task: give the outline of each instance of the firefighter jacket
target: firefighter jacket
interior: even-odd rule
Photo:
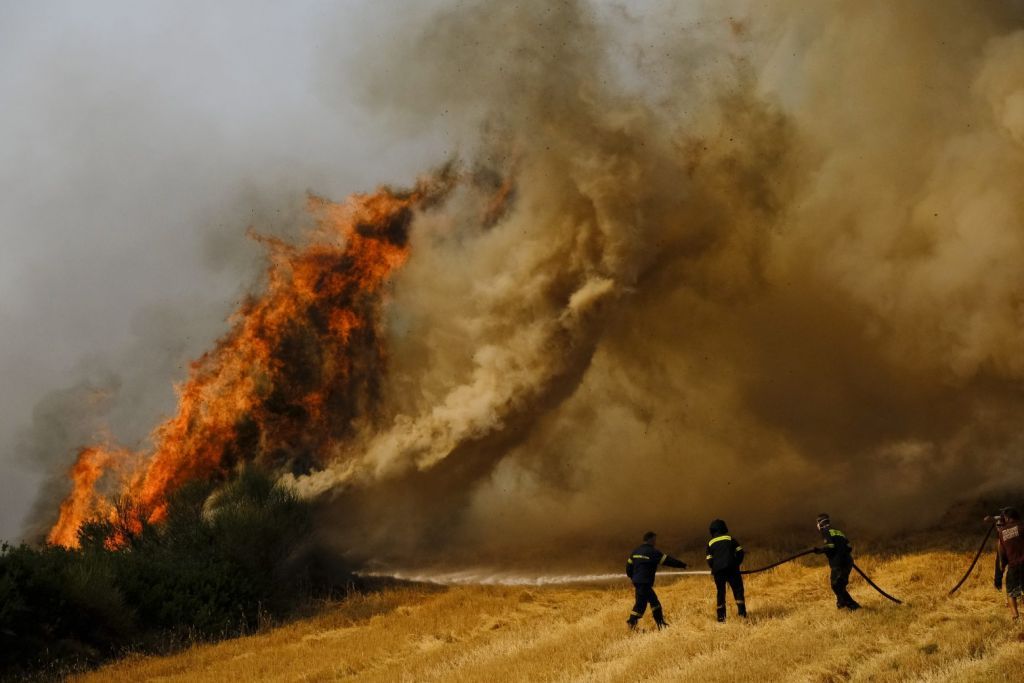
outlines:
[[[706,558],[709,567],[714,573],[738,570],[743,560],[744,552],[742,545],[730,535],[724,534],[711,538],[708,543]]]
[[[656,571],[662,565],[678,568],[686,568],[687,564],[662,552],[649,544],[645,543],[633,550],[626,562],[626,574],[634,584],[654,584]]]
[[[825,541],[823,549],[831,567],[847,567],[851,566],[853,562],[852,555],[852,547],[843,532],[837,529],[829,528],[822,531],[822,535]]]

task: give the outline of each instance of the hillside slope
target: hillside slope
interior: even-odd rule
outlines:
[[[707,577],[693,576],[664,580],[659,590],[671,628],[658,633],[647,615],[641,632],[629,633],[624,622],[632,603],[628,584],[574,587],[446,587],[410,586],[357,597],[326,609],[320,616],[250,637],[195,647],[174,656],[126,659],[78,679],[84,681],[212,681],[235,680],[308,681],[358,680],[363,681],[735,681],[1018,681],[1024,679],[1024,634],[991,586],[989,561],[984,564],[953,599],[943,595],[969,562],[970,554],[932,551],[899,557],[863,556],[858,563],[881,585],[906,601],[903,607],[888,602],[855,577],[850,591],[865,607],[858,613],[836,612],[827,583],[827,570],[815,559],[747,578],[749,621],[737,619],[730,599],[729,621],[723,626],[713,621],[713,586]]]

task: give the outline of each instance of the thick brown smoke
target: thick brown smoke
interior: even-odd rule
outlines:
[[[387,375],[374,382],[374,419],[356,421],[315,458],[316,470],[284,478],[302,494],[325,500],[324,527],[360,555],[406,561],[445,558],[459,549],[506,559],[571,538],[578,545],[632,538],[649,527],[676,541],[698,537],[711,517],[724,516],[737,528],[763,531],[810,519],[823,508],[864,530],[929,524],[956,500],[1023,484],[1017,472],[1024,439],[1024,186],[1024,5],[1012,2],[718,2],[680,7],[674,2],[603,4],[574,0],[513,3],[473,0],[399,26],[361,62],[364,99],[397,126],[440,128],[458,142],[463,159],[457,187],[444,203],[410,215],[408,260],[395,276],[381,312]]]
[[[956,499],[1020,483],[1024,361],[1024,17],[1018,4],[963,2],[715,3],[687,13],[656,2],[606,9],[585,2],[465,3],[393,38],[398,50],[367,78],[369,97],[404,122],[435,121],[483,135],[473,154],[514,179],[511,203],[496,225],[486,228],[458,206],[415,227],[410,261],[398,280],[393,307],[391,425],[327,470],[295,481],[303,492],[343,491],[376,552],[405,539],[431,545],[441,537],[502,553],[562,538],[628,536],[654,525],[688,538],[719,514],[758,530],[788,524],[826,508],[862,526],[927,524]]]

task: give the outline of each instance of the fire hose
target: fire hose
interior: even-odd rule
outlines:
[[[781,565],[797,559],[801,557],[815,552],[815,549],[811,548],[768,565],[760,568],[749,570],[742,570],[740,573],[745,575],[754,574],[772,569]],[[884,597],[897,604],[903,604],[902,601],[889,594],[872,581],[872,579],[866,574],[854,563],[853,568],[869,585]]]
[[[948,595],[953,595],[965,582],[973,571],[988,541],[996,527],[994,522],[989,528],[974,558],[966,572],[956,585],[949,591]]]
[[[794,560],[806,555],[813,553],[815,549],[811,548],[800,552],[796,554],[763,567],[750,570],[741,570],[741,574],[745,575],[758,573],[772,569],[776,567]]]
[[[877,585],[853,562],[853,567],[862,578],[873,588],[884,597],[897,604],[903,604],[902,601],[894,597],[886,592]]]

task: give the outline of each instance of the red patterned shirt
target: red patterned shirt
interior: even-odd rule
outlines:
[[[1005,526],[998,527],[999,541],[998,539],[999,552],[1004,561],[1007,566],[1015,566],[1024,565],[1024,530],[1020,522],[1014,522]]]

